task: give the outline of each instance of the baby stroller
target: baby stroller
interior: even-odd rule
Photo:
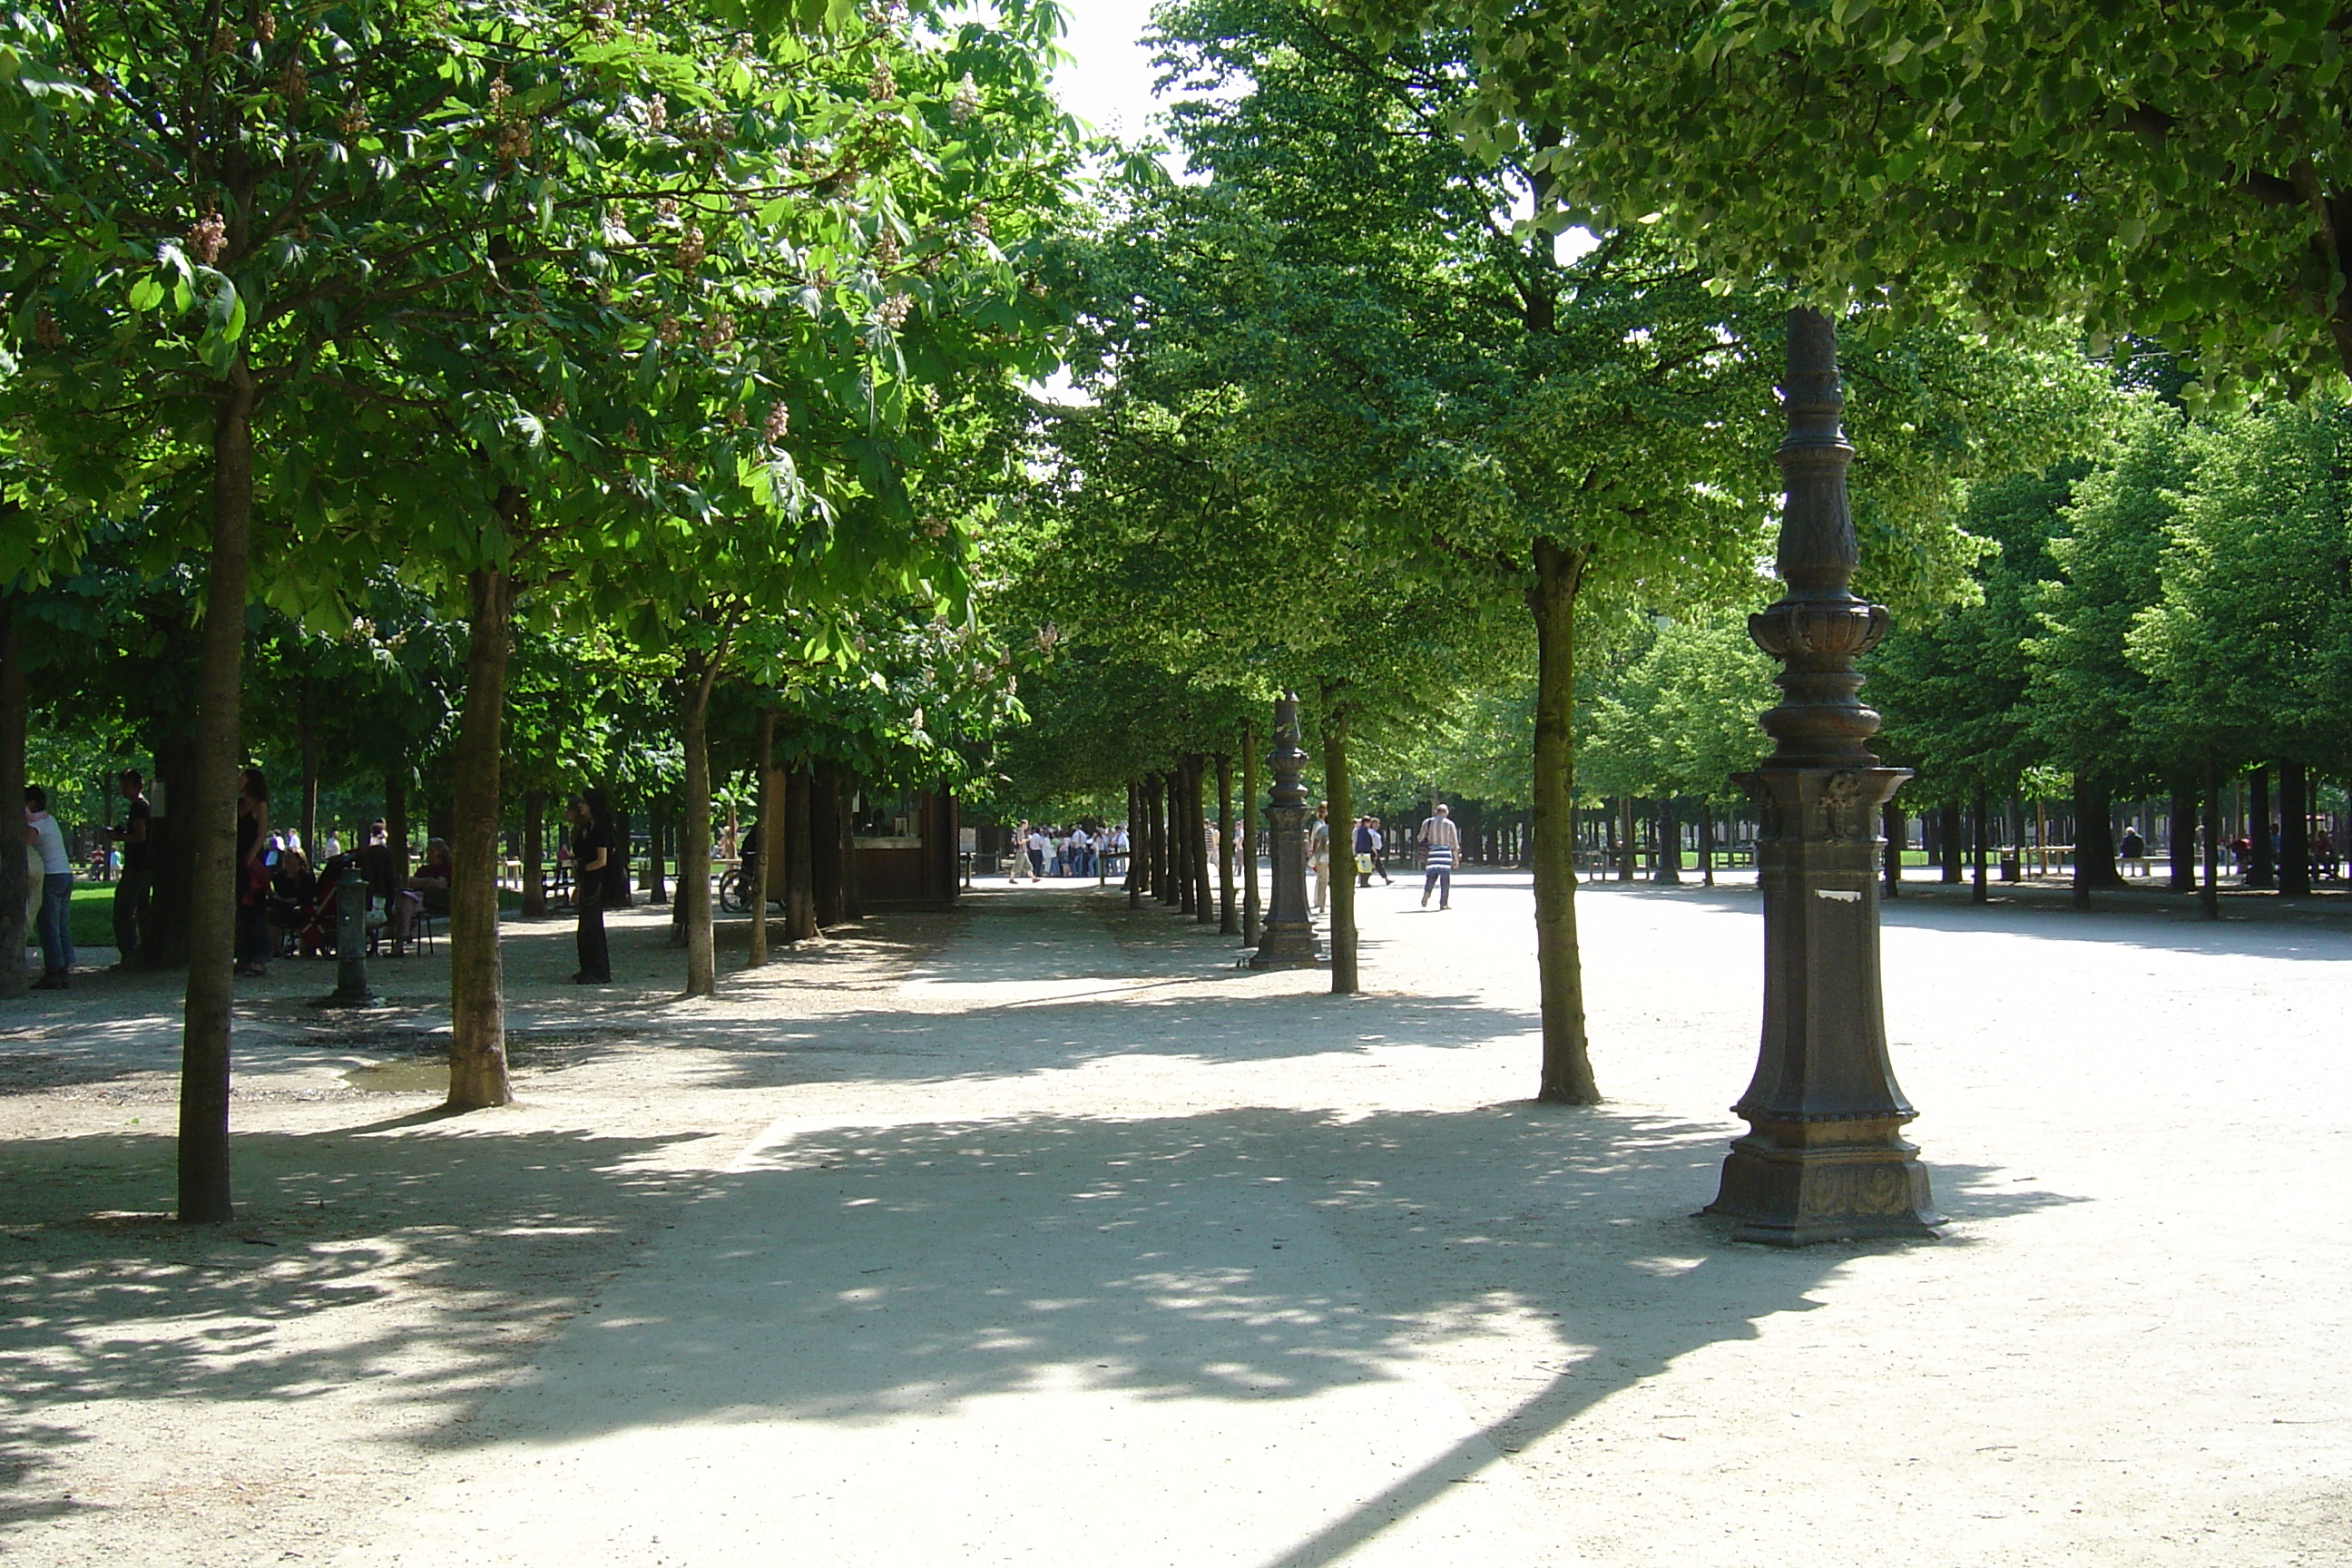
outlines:
[[[337,956],[338,900],[337,890],[346,878],[364,883],[369,880],[356,852],[346,852],[327,861],[319,873],[315,893],[304,920],[294,935],[298,949],[303,956]],[[380,918],[370,918],[370,927],[382,923]],[[372,897],[362,907],[372,907]]]
[[[296,853],[289,851],[273,857],[268,899],[269,925],[273,934],[276,953],[280,957],[316,956],[321,952],[314,934],[322,927],[320,913],[322,881]],[[331,929],[331,915],[323,923]]]

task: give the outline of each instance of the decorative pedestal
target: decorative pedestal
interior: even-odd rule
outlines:
[[[1246,960],[1247,968],[1265,970],[1317,966],[1322,958],[1308,910],[1306,858],[1307,794],[1300,776],[1308,758],[1300,746],[1297,694],[1286,693],[1276,702],[1273,748],[1266,760],[1274,774],[1266,812],[1271,846],[1272,895],[1255,952]]]
[[[1734,1110],[1750,1123],[1751,1132],[1733,1142],[1711,1212],[1737,1219],[1737,1238],[1789,1245],[1880,1236],[1936,1236],[1927,1174],[1899,1130],[1916,1116],[1895,1080],[1885,1041],[1880,977],[1876,825],[1880,808],[1909,775],[1901,770],[1767,769],[1738,779],[1759,806],[1762,825],[1756,850],[1765,904],[1766,977],[1762,1043],[1755,1077]]]

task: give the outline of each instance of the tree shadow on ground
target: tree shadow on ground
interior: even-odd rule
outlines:
[[[646,1430],[784,1425],[815,1446],[903,1417],[927,1421],[1005,1395],[1073,1390],[1142,1402],[1264,1405],[1404,1382],[1447,1347],[1539,1325],[1526,1395],[1276,1561],[1284,1568],[1330,1563],[1505,1455],[1569,1426],[1594,1405],[1706,1346],[1756,1338],[1765,1319],[1814,1309],[1813,1292],[1852,1258],[1889,1247],[1827,1246],[1792,1253],[1729,1242],[1719,1226],[1687,1213],[1724,1150],[1721,1129],[1621,1113],[1515,1104],[1454,1113],[1340,1114],[1259,1109],[1129,1120],[1045,1115],[808,1129],[761,1150],[548,1359],[458,1440],[545,1449]],[[1948,1165],[1937,1176],[1955,1213],[1985,1223],[2072,1200]],[[1138,1506],[1185,1506],[1171,1493]]]
[[[1534,1015],[1466,996],[1280,994],[1205,995],[1190,981],[1143,980],[1122,988],[1104,987],[992,1006],[925,1012],[898,1008],[857,1009],[813,1018],[698,1020],[694,1043],[709,1055],[696,1075],[704,1088],[743,1089],[851,1077],[904,1084],[993,1080],[1052,1072],[1124,1055],[1177,1058],[1215,1065],[1239,1065],[1338,1054],[1361,1056],[1391,1046],[1463,1049],[1528,1034],[1538,1026]],[[953,1066],[981,1029],[995,1035],[981,1065]]]
[[[233,1141],[241,1205],[227,1226],[180,1226],[152,1206],[171,1191],[173,1149],[168,1139],[126,1134],[0,1142],[0,1294],[11,1306],[0,1327],[0,1529],[78,1510],[41,1484],[66,1451],[88,1440],[70,1412],[104,1402],[276,1402],[297,1413],[310,1400],[352,1394],[462,1414],[524,1361],[534,1335],[582,1309],[629,1245],[709,1179],[708,1169],[680,1168],[673,1148],[691,1135],[628,1139],[576,1132],[500,1132],[486,1122],[425,1113],[316,1134],[239,1133]]]

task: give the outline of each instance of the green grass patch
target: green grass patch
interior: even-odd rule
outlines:
[[[86,946],[111,946],[113,942],[111,913],[115,885],[110,883],[85,883],[78,881],[74,887],[69,910],[69,925],[73,942],[78,949]],[[37,933],[28,932],[28,942],[37,940]]]

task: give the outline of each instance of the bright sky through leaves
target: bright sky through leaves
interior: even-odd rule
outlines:
[[[1075,60],[1055,76],[1054,89],[1065,106],[1097,131],[1131,140],[1141,132],[1150,107],[1153,71],[1141,38],[1149,18],[1151,0],[1073,0],[1068,6],[1069,28],[1063,46]]]

